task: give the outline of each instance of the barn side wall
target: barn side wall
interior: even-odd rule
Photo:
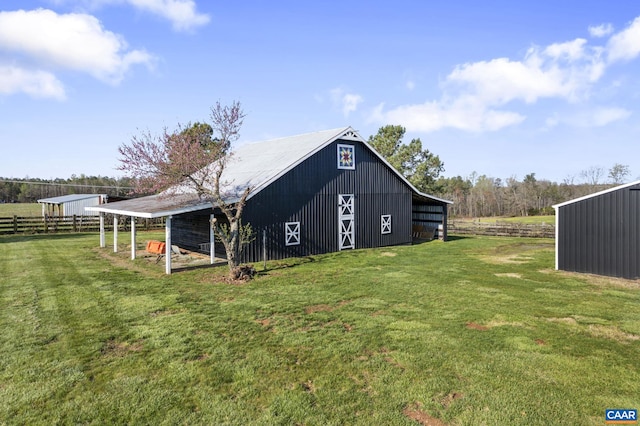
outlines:
[[[411,243],[412,193],[410,188],[360,142],[336,141],[297,166],[252,198],[246,207],[243,221],[251,223],[258,237],[243,253],[244,261],[258,261],[263,259],[263,230],[266,234],[267,259],[278,259],[339,251],[338,194],[355,194],[355,248],[367,248]],[[337,169],[337,143],[355,146],[356,170]],[[300,222],[300,245],[285,246],[285,222]],[[392,231],[388,234],[381,234],[381,215],[391,215]]]
[[[633,279],[640,278],[640,266],[638,251],[640,247],[640,184],[561,206],[558,210],[558,254],[558,268],[562,270]]]
[[[256,239],[243,249],[242,262],[254,262],[263,260],[266,247],[266,259],[273,260],[339,251],[338,194],[355,194],[355,248],[369,248],[412,243],[412,225],[416,223],[435,225],[444,223],[444,234],[439,238],[446,238],[446,204],[412,200],[412,189],[360,142],[339,140],[329,145],[301,163],[249,199],[243,214],[243,223],[251,223]],[[173,216],[172,225],[172,242],[178,246],[193,250],[201,250],[201,244],[209,242],[209,210]],[[355,149],[355,170],[337,169],[337,144],[353,145]],[[286,222],[300,222],[300,243],[286,246],[285,226]],[[382,215],[391,215],[391,233],[382,233]],[[225,256],[222,244],[218,242],[216,249],[217,256]],[[223,216],[217,217],[218,221],[224,221]]]

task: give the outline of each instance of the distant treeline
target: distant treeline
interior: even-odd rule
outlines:
[[[35,202],[39,199],[79,193],[106,194],[110,197],[121,197],[126,198],[132,196],[132,183],[130,178],[117,178],[102,176],[87,176],[83,174],[78,176],[74,175],[67,179],[58,179],[49,180],[34,178],[25,178],[21,179],[11,178],[0,178],[0,203],[28,203]]]
[[[570,182],[557,183],[546,180],[537,180],[533,172],[520,181],[513,177],[505,180],[474,174],[468,177],[438,178],[430,192],[435,195],[454,202],[449,208],[449,216],[456,217],[526,216],[530,215],[553,214],[552,205],[602,190],[614,186],[614,184],[588,183],[575,184]],[[9,203],[15,202],[24,203],[35,202],[39,199],[78,193],[104,193],[113,198],[126,198],[136,196],[132,191],[132,182],[130,178],[118,178],[99,176],[72,175],[70,179],[60,179],[48,180],[29,178],[20,179],[10,178],[0,178],[0,202]]]
[[[512,178],[505,180],[474,174],[466,179],[459,176],[451,178],[440,178],[435,185],[433,194],[454,202],[449,208],[449,216],[455,217],[524,216],[554,214],[553,205],[615,186],[617,184],[585,183],[576,184],[569,182],[558,183],[545,180],[536,180],[534,172],[524,177],[522,181]]]

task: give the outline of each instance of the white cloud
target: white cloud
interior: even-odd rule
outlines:
[[[625,60],[630,60],[636,58],[640,53],[640,17],[637,17],[629,26],[629,27],[612,36],[607,44],[608,58],[610,62]]]
[[[173,29],[177,31],[190,31],[209,23],[210,18],[207,14],[199,13],[195,1],[191,0],[55,0],[56,3],[73,3],[80,4],[89,9],[96,9],[108,5],[112,5],[127,4],[135,8],[161,17],[171,22]]]
[[[30,11],[0,12],[0,50],[16,53],[46,69],[66,69],[88,73],[99,80],[113,84],[118,84],[132,66],[140,64],[152,67],[154,60],[151,54],[141,50],[128,50],[126,42],[122,37],[102,28],[101,23],[94,16],[83,14],[58,14],[50,10],[39,9]]]
[[[370,120],[376,122],[398,124],[402,125],[411,131],[431,132],[450,127],[471,132],[493,131],[522,122],[526,118],[518,113],[493,109],[489,109],[470,98],[460,99],[449,105],[436,101],[419,104],[401,106],[384,112],[384,104],[378,105],[370,116]]]
[[[546,122],[547,128],[551,128],[563,124],[575,127],[589,128],[592,127],[602,127],[617,121],[621,121],[625,120],[631,116],[631,111],[617,107],[598,107],[590,109],[585,109],[560,116],[556,113],[551,117],[547,118]]]
[[[604,126],[616,121],[626,120],[631,114],[631,112],[625,109],[621,108],[613,107],[615,108],[600,108],[594,111],[591,118],[590,123],[596,126]]]
[[[337,107],[341,109],[343,114],[345,118],[349,116],[350,113],[356,111],[359,104],[364,100],[360,95],[351,93],[345,93],[343,89],[337,88],[330,91],[333,102]]]
[[[600,127],[605,126],[616,121],[626,120],[631,114],[631,112],[622,108],[613,107],[607,108],[602,107],[591,110],[577,113],[567,119],[567,122],[572,125],[579,127]]]
[[[524,59],[520,61],[512,61],[506,58],[502,58],[459,66],[446,78],[446,82],[455,86],[446,88],[451,91],[463,89],[465,93],[471,94],[487,105],[502,105],[515,100],[533,103],[542,98],[556,97],[575,100],[586,95],[591,83],[601,77],[604,66],[598,49],[585,49],[585,39],[577,39],[570,42],[553,44],[544,49],[533,47],[529,49]]]
[[[191,0],[125,0],[130,4],[137,8],[150,12],[168,19],[172,24],[174,30],[181,31],[187,31],[207,24],[210,20],[208,15],[196,12],[196,3]]]
[[[34,71],[28,70],[13,66],[8,66],[0,65],[0,93],[7,95],[19,93],[25,93],[36,98],[51,98],[59,100],[64,100],[66,96],[64,88],[61,82],[52,74],[48,72],[38,70]]]
[[[592,37],[604,37],[612,33],[614,29],[612,25],[610,23],[607,23],[596,26],[591,26],[587,29]]]
[[[540,99],[559,99],[576,105],[587,101],[594,86],[603,76],[609,64],[616,61],[633,59],[640,55],[640,16],[626,28],[611,36],[605,45],[589,45],[586,39],[580,38],[543,47],[532,46],[521,60],[500,58],[457,65],[443,81],[441,99],[429,100],[422,104],[404,105],[387,110],[380,104],[370,115],[371,121],[404,125],[410,131],[430,132],[445,128],[452,128],[473,132],[493,131],[523,122],[526,118],[522,113],[507,110],[506,106],[518,103],[528,105],[537,103]],[[548,126],[554,126],[561,122],[579,126],[603,126],[628,117],[631,112],[620,108],[600,108],[566,120],[555,117],[546,121]],[[604,24],[590,29],[591,34],[603,36],[613,32],[613,27]]]

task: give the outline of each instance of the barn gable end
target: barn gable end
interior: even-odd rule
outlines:
[[[340,196],[353,196],[353,247],[366,248],[411,243],[412,191],[406,185],[360,142],[337,140],[324,148],[285,174],[251,199],[245,211],[244,220],[250,222],[260,238],[266,232],[267,257],[274,259],[338,251],[340,247]],[[356,161],[353,169],[342,169],[337,166],[336,154],[342,145],[353,147]],[[256,260],[262,257],[262,241],[259,237],[246,251],[246,260]],[[299,223],[299,242],[287,245],[287,223]],[[390,233],[382,233],[382,215],[392,218]]]

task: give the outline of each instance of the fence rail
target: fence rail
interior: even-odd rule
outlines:
[[[450,220],[448,223],[448,233],[453,234],[496,236],[525,237],[550,238],[555,238],[555,225],[549,224],[532,224],[510,223],[502,223],[498,222],[494,223],[474,222]]]
[[[22,234],[80,232],[96,232],[100,230],[100,223],[99,216],[49,216],[45,217],[39,216],[18,216],[14,215],[13,217],[0,217],[0,235],[5,234]],[[136,229],[145,230],[150,230],[161,229],[165,226],[163,218],[153,219],[136,218]],[[123,216],[119,218],[118,225],[118,230],[128,230],[130,226],[130,218]],[[113,215],[105,215],[105,230],[113,231]]]

